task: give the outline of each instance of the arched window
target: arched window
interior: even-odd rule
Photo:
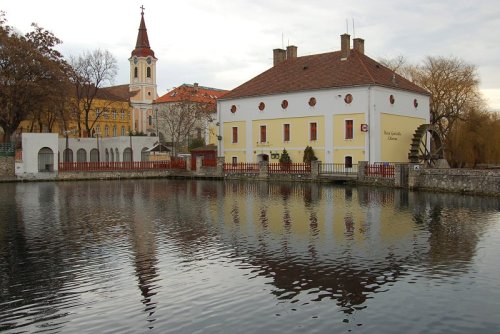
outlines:
[[[38,153],[38,171],[41,172],[51,172],[53,171],[54,159],[54,155],[53,150],[47,147],[45,147],[40,149]]]
[[[128,162],[132,161],[132,151],[130,147],[128,147],[124,149],[123,154],[123,162]]]
[[[110,160],[109,152],[107,148],[105,150],[105,162],[109,162]]]
[[[87,154],[85,149],[82,148],[77,151],[77,162],[87,162]]]
[[[151,68],[149,67],[147,67],[147,77],[150,78],[151,78]]]
[[[138,69],[136,66],[134,69],[134,78],[138,78]]]
[[[97,162],[99,161],[98,157],[99,153],[97,149],[95,148],[90,151],[90,162]]]
[[[63,151],[63,162],[73,162],[73,152],[72,150],[68,148]]]
[[[114,153],[113,149],[110,149],[110,161],[113,162],[114,162]]]
[[[121,161],[119,159],[119,152],[118,148],[115,148],[115,154],[116,162],[117,162]]]

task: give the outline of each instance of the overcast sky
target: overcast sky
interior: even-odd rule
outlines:
[[[162,95],[171,89],[184,83],[198,82],[200,85],[231,90],[272,66],[272,49],[288,45],[297,45],[299,56],[340,50],[340,35],[348,31],[353,36],[365,39],[365,53],[373,59],[390,58],[403,55],[414,64],[420,62],[427,56],[457,57],[476,66],[481,80],[480,87],[491,108],[500,111],[500,2],[493,0],[414,1],[364,0],[310,0],[306,1],[288,0],[198,0],[164,1],[157,0],[75,1],[4,0],[0,7],[5,12],[9,24],[24,33],[30,30],[31,21],[54,33],[63,43],[59,48],[66,57],[99,48],[109,50],[118,60],[119,72],[114,84],[124,84],[129,82],[129,56],[135,45],[140,19],[140,6],[144,5],[146,22],[150,44],[158,59],[157,68],[158,95]]]

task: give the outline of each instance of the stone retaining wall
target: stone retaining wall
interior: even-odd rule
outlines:
[[[500,170],[478,170],[456,169],[428,169],[410,170],[409,175],[409,189],[423,189],[439,191],[443,191],[500,196]]]
[[[2,157],[4,156],[0,157],[0,177],[14,177],[15,175],[15,163],[14,157]]]

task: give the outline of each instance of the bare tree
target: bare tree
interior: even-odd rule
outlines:
[[[93,103],[100,89],[107,84],[112,84],[117,73],[117,62],[113,55],[107,50],[103,51],[98,49],[91,52],[85,52],[77,58],[71,57],[70,62],[73,69],[73,74],[72,79],[75,87],[74,116],[77,121],[79,133],[81,137],[83,129],[86,136],[90,136],[92,128],[104,112],[104,108],[99,109],[95,109]],[[95,117],[91,119],[91,112],[95,112]]]
[[[168,140],[172,140],[173,154],[176,155],[181,147],[185,146],[188,139],[195,134],[198,129],[202,132],[206,129],[211,118],[214,107],[213,103],[206,103],[194,102],[187,100],[182,101],[158,105],[158,124],[159,132],[163,132]]]
[[[431,123],[438,127],[442,137],[446,140],[456,121],[459,120],[465,120],[468,112],[474,109],[480,109],[484,103],[479,90],[479,81],[476,67],[461,60],[456,58],[432,57],[427,57],[421,66],[416,67],[413,79],[415,83],[426,89],[431,93],[430,110]]]

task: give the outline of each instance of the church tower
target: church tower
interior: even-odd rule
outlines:
[[[133,110],[131,122],[132,126],[131,130],[136,133],[142,132],[148,135],[156,132],[156,127],[153,121],[153,101],[157,98],[156,71],[156,64],[157,60],[150,46],[144,16],[144,7],[141,5],[141,19],[135,49],[133,50],[129,59],[130,65],[130,81],[129,90],[131,94],[130,101]]]

